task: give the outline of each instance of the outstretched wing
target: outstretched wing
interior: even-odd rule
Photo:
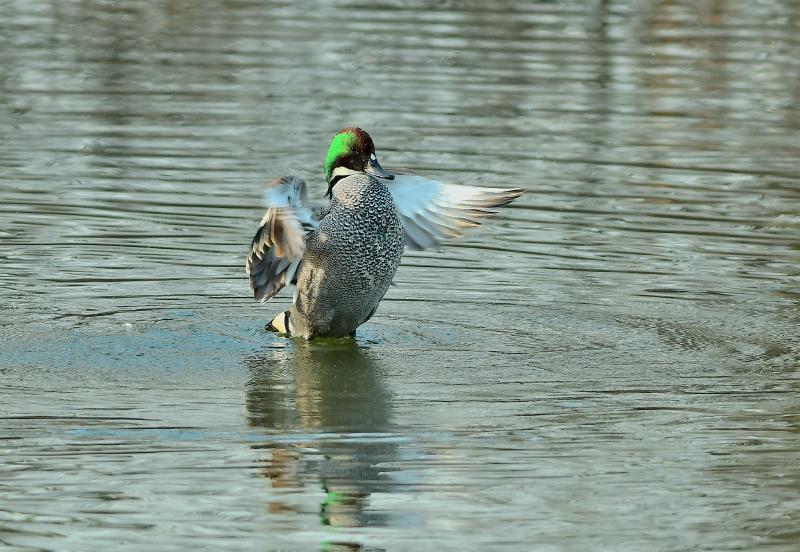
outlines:
[[[305,182],[296,177],[290,176],[274,181],[267,190],[265,194],[268,204],[268,208],[252,241],[247,259],[246,267],[255,300],[262,302],[268,300],[281,290],[288,283],[293,282],[301,264],[306,245],[306,235],[316,229],[318,221],[311,207],[306,204]]]
[[[407,248],[418,250],[433,246],[445,238],[461,237],[463,229],[480,225],[477,219],[495,214],[492,208],[507,204],[522,195],[525,190],[518,188],[508,189],[464,186],[444,183],[413,175],[395,175],[394,180],[386,183],[392,195],[404,229]]]

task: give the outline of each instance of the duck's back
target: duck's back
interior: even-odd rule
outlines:
[[[404,245],[403,229],[390,192],[382,181],[364,174],[347,176],[334,186],[329,212],[321,221],[319,228],[308,239],[302,268],[297,281],[297,296],[290,315],[294,334],[308,338],[317,335],[345,336],[351,333],[371,316],[390,285],[400,261]]]

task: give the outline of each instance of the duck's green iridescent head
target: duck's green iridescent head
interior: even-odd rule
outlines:
[[[338,178],[357,172],[363,172],[387,179],[394,179],[393,175],[385,171],[378,162],[373,141],[367,132],[357,127],[348,127],[336,133],[332,140],[325,159],[325,166],[326,180],[329,185],[329,193]],[[346,170],[336,171],[341,168]]]

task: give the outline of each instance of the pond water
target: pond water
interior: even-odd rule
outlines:
[[[12,550],[490,550],[797,550],[800,545],[800,163],[800,3],[790,0],[742,2],[684,0],[327,2],[150,0],[145,2],[10,0],[0,3],[0,327],[0,546]],[[463,184],[523,187],[528,193],[481,227],[435,251],[409,253],[377,315],[350,341],[295,342],[264,331],[265,322],[290,302],[288,292],[262,306],[251,301],[244,269],[246,251],[262,212],[261,190],[272,177],[298,173],[322,196],[322,158],[334,131],[355,123],[372,133],[383,165]]]

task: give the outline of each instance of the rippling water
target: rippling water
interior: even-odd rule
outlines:
[[[800,3],[793,1],[394,2],[114,1],[57,2],[8,0],[0,8],[0,320],[0,547],[23,550],[153,549],[366,550],[561,550],[797,549],[800,544],[800,337],[798,333],[800,233]],[[384,165],[465,184],[525,187],[528,193],[485,226],[435,252],[409,253],[377,315],[359,331],[357,342],[298,343],[272,336],[263,324],[288,303],[288,293],[266,306],[252,303],[244,273],[245,252],[261,213],[261,189],[275,175],[300,174],[322,195],[322,159],[332,132],[353,123],[371,131]]]

